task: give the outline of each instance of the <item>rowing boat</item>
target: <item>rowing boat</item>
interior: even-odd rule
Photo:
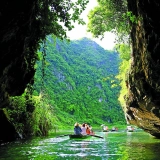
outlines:
[[[70,139],[84,139],[92,137],[95,137],[103,139],[103,137],[93,134],[85,135],[81,135],[69,134],[65,134],[67,135],[62,135],[55,137],[58,138],[66,136],[69,136]]]
[[[70,137],[68,138],[73,139],[84,139],[92,137],[89,135],[76,135],[72,134],[68,136]]]

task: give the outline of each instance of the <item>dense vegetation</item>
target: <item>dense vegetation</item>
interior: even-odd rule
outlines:
[[[131,50],[130,32],[132,25],[138,22],[139,17],[136,18],[136,16],[132,14],[134,13],[128,11],[127,5],[127,1],[125,0],[98,0],[98,6],[97,6],[90,11],[88,16],[89,20],[88,27],[88,31],[92,33],[94,37],[102,37],[102,39],[104,35],[107,31],[115,33],[117,37],[117,44],[116,49],[118,52],[120,56],[121,61],[119,65],[119,73],[117,77],[120,81],[121,90],[120,93],[119,98],[118,98],[124,111],[126,110],[126,105],[125,103],[128,91],[127,90],[127,86],[128,86],[127,82],[130,65],[131,58],[131,54],[132,48]]]
[[[88,16],[89,20],[88,27],[88,31],[92,33],[94,37],[102,37],[103,39],[104,34],[106,31],[115,33],[117,36],[117,41],[120,42],[124,42],[128,41],[128,37],[130,29],[129,19],[135,20],[134,18],[136,18],[129,12],[127,12],[127,1],[125,0],[98,0],[98,5],[90,11]]]
[[[94,42],[86,38],[80,40],[68,42],[66,41],[61,41],[58,39],[54,40],[49,36],[46,46],[46,59],[45,76],[41,82],[41,78],[43,65],[39,62],[37,66],[37,70],[35,78],[35,84],[36,94],[40,93],[43,89],[49,96],[48,100],[58,119],[57,122],[58,125],[73,125],[75,121],[84,122],[90,123],[94,125],[99,125],[103,123],[118,123],[123,124],[125,123],[124,116],[123,112],[118,101],[118,96],[120,89],[119,85],[119,80],[114,77],[118,74],[118,68],[120,60],[118,54],[114,51],[107,51]]]
[[[128,83],[127,81],[130,67],[131,60],[130,56],[131,58],[131,50],[129,45],[124,44],[120,44],[116,46],[118,52],[120,56],[121,60],[119,67],[119,75],[118,73],[117,77],[120,81],[121,90],[120,91],[119,97],[118,99],[121,105],[123,110],[125,111],[126,110],[125,105],[125,101],[128,90],[127,91]]]

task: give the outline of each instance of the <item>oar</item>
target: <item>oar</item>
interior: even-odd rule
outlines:
[[[93,135],[87,134],[90,136],[97,137],[98,138],[102,138],[103,140],[103,137],[97,135]]]

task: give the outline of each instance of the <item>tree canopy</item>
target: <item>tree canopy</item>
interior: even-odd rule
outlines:
[[[83,11],[83,9],[84,11],[89,0],[77,0],[73,2],[74,1],[68,0],[44,0],[39,0],[37,7],[37,11],[38,11],[36,16],[37,20],[39,20],[41,25],[41,29],[44,37],[45,36],[50,34],[54,34],[57,37],[62,38],[66,38],[66,31],[70,30],[75,27],[72,24],[72,22],[78,21],[79,24],[84,24],[84,21],[79,17]]]
[[[90,11],[88,16],[89,20],[88,27],[88,31],[92,33],[94,37],[98,37],[102,36],[103,39],[103,37],[105,32],[107,32],[107,31],[116,33],[117,36],[118,34],[119,39],[124,39],[128,34],[129,28],[129,24],[127,10],[127,4],[126,0],[119,0],[121,1],[115,0],[98,0],[98,7],[97,5],[94,9]]]

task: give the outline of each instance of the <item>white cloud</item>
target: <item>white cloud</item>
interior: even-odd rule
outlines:
[[[108,32],[106,32],[103,39],[101,41],[100,38],[93,38],[91,33],[87,32],[87,25],[81,25],[77,24],[79,23],[74,23],[75,28],[71,31],[67,32],[67,36],[72,40],[76,40],[81,38],[86,37],[90,38],[95,41],[105,49],[110,50],[112,50],[114,48],[115,44],[115,40],[116,36],[112,33]],[[86,23],[87,24],[88,20],[87,16],[90,10],[94,8],[94,7],[98,5],[96,0],[90,0],[90,1],[87,6],[86,10],[82,13],[81,18],[83,18]]]

